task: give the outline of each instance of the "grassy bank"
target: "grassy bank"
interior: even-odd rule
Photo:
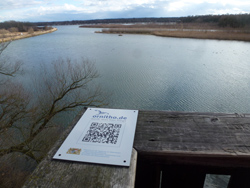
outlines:
[[[192,23],[186,24],[180,23],[178,24],[143,24],[125,25],[113,24],[85,26],[83,27],[88,27],[103,28],[101,32],[96,32],[99,33],[124,34],[146,34],[159,36],[164,37],[192,38],[203,39],[210,39],[227,40],[250,41],[250,28],[245,28],[237,29],[229,27],[222,28],[214,24],[196,24]]]
[[[18,32],[8,33],[0,34],[0,43],[3,42],[11,41],[14,40],[18,40],[20,39],[32,37],[45,34],[53,32],[57,30],[57,28],[52,28],[54,29],[39,31],[35,31],[31,33],[27,32]]]
[[[170,37],[187,38],[206,39],[229,40],[246,41],[250,42],[250,34],[249,32],[245,32],[237,31],[238,32],[230,31],[186,31],[180,30],[178,31],[159,31],[153,32],[153,35],[165,37]]]

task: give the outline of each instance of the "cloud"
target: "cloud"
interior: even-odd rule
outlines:
[[[0,10],[10,10],[24,8],[40,5],[44,2],[36,0],[28,0],[30,1],[24,0],[3,0],[5,1],[0,1]]]
[[[233,13],[250,13],[250,4],[249,0],[118,0],[45,0],[2,0],[0,3],[0,8],[1,12],[0,17],[0,21],[8,20],[31,21],[57,21],[81,19],[123,18],[134,17],[172,17],[194,15],[216,14]]]
[[[250,9],[246,7],[250,7],[250,2],[244,0],[240,1],[228,0],[219,0],[221,1],[213,0],[206,0],[208,1],[202,0],[191,0],[193,1],[185,0],[178,0],[180,1],[175,1],[171,2],[166,6],[164,6],[164,9],[172,15],[179,16],[197,15],[216,14],[224,14],[231,13],[229,14],[245,13],[250,12]]]
[[[126,11],[134,9],[136,7],[153,8],[158,3],[162,1],[150,0],[133,0],[135,1],[122,0],[116,1],[118,0],[87,0],[85,1],[84,1],[80,4],[84,7],[88,7],[93,11],[91,12],[106,11]]]
[[[74,5],[65,3],[67,4],[59,5],[51,4],[47,5],[31,7],[29,6],[24,6],[20,9],[15,10],[15,14],[12,13],[7,11],[3,12],[3,13],[0,17],[0,21],[3,20],[12,20],[31,21],[36,21],[35,18],[38,21],[43,21],[43,16],[47,18],[45,21],[50,17],[55,20],[48,19],[51,21],[57,20],[64,14],[69,16],[67,17],[69,17],[74,14],[88,13],[89,11],[85,8],[78,7]]]
[[[74,13],[78,14],[76,13],[88,12],[88,10],[84,8],[78,7],[71,4],[67,4],[67,3],[63,5],[53,6],[41,6],[37,8],[34,9],[34,12],[36,12],[41,15],[50,14],[63,13],[67,13],[72,12],[70,13]]]

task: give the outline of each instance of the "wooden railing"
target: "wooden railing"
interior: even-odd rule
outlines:
[[[53,156],[62,143],[74,126],[82,114],[79,114],[72,124],[61,138],[51,150],[48,155],[39,165],[27,181],[24,187],[85,187],[89,188],[102,187],[134,187],[153,188],[166,187],[175,188],[184,187],[201,188],[203,187],[206,174],[218,174],[231,175],[228,188],[250,188],[250,114],[195,113],[168,112],[166,111],[139,111],[131,163],[129,168],[125,167],[103,165],[64,161],[52,160]]]

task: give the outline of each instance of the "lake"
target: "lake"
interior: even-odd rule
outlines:
[[[4,53],[4,55],[9,55],[11,60],[21,60],[26,74],[36,74],[40,69],[38,65],[43,64],[50,67],[52,61],[61,58],[69,58],[79,60],[84,58],[94,62],[101,76],[98,81],[104,90],[112,94],[109,103],[109,107],[116,108],[153,110],[187,111],[200,112],[211,112],[250,113],[249,99],[250,95],[250,42],[189,39],[184,39],[161,37],[146,35],[125,35],[121,36],[109,34],[98,34],[93,32],[101,29],[78,28],[78,26],[58,26],[58,31],[53,33],[16,41],[13,41]]]
[[[150,110],[188,111],[197,112],[207,112],[250,113],[250,42],[227,41],[171,38],[154,36],[148,35],[127,35],[119,36],[115,34],[99,34],[93,33],[101,29],[78,28],[78,26],[58,26],[58,31],[48,34],[16,41],[13,41],[2,55],[8,56],[9,61],[21,60],[23,62],[24,76],[23,81],[29,82],[30,76],[35,78],[40,70],[40,64],[50,67],[52,62],[60,58],[69,58],[79,60],[83,58],[95,62],[95,65],[101,76],[95,81],[100,84],[105,92],[111,94],[108,107],[129,109]],[[209,176],[209,182],[206,187],[215,187],[213,182],[218,182],[217,176]],[[225,182],[220,184],[219,187],[227,186]],[[228,177],[218,179],[223,180],[228,181]]]

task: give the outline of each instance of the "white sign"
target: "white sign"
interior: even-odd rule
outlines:
[[[106,164],[124,166],[129,166],[131,157],[136,125],[138,113],[138,110],[104,109],[106,108],[88,108],[84,114],[75,126],[64,142],[56,153],[53,158],[56,159],[85,162]]]

